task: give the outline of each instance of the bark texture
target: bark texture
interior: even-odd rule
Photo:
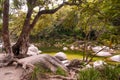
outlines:
[[[12,55],[12,51],[10,42],[9,33],[9,28],[8,30],[9,22],[9,0],[4,0],[3,11],[3,21],[2,32],[2,36],[4,44],[4,48],[7,54],[8,54]]]
[[[30,22],[33,9],[34,8],[28,8],[28,11],[24,22],[22,31],[19,38],[18,39],[15,45],[12,47],[14,55],[16,56],[21,55],[18,57],[25,57],[28,50],[29,44],[29,37],[30,31],[29,30],[30,26]]]
[[[7,55],[8,56],[4,56],[6,57],[2,60],[0,60],[0,66],[2,61],[4,64],[1,66],[5,66],[11,63],[12,60],[14,55],[13,54],[10,42],[10,38],[8,37],[10,37],[9,32],[9,27],[8,29],[9,23],[9,0],[4,0],[3,7],[3,19],[2,32],[2,37],[4,45],[3,43],[4,47],[4,49]]]
[[[55,72],[59,69],[57,68],[60,68],[65,71],[68,76],[68,68],[58,60],[58,59],[47,54],[39,54],[41,55],[32,56],[17,60],[16,63],[17,61],[18,65],[22,65],[22,67],[25,71],[24,70],[22,77],[21,75],[21,80],[29,80],[30,79],[34,69],[35,69],[36,65],[38,65],[36,66],[45,70],[49,70],[54,73],[57,73]]]
[[[67,67],[58,60],[58,59],[47,54],[39,54],[41,55],[37,55],[28,57],[21,59],[18,60],[17,63],[22,65],[23,68],[26,69],[30,67],[34,67],[34,65],[37,65],[42,67],[46,69],[50,69],[52,72],[56,72],[56,71],[59,67],[66,71],[67,72],[68,71]]]

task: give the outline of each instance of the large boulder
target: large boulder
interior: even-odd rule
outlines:
[[[120,55],[117,55],[110,57],[110,60],[118,62],[120,62]]]
[[[55,57],[59,59],[61,61],[67,60],[67,58],[66,54],[62,52],[59,52],[55,54]]]

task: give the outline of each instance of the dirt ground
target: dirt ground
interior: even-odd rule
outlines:
[[[4,67],[0,68],[0,80],[20,80],[20,76],[22,75],[23,69],[19,67],[17,68],[16,69],[15,65],[10,65],[12,66]],[[0,53],[0,58],[1,60],[3,56],[4,58],[4,56],[5,55]]]
[[[6,67],[0,68],[0,80],[20,80],[20,76],[21,76],[23,71],[22,68],[17,68],[16,70],[15,66],[8,66],[10,67]]]

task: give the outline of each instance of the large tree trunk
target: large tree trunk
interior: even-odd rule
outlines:
[[[25,57],[28,50],[29,44],[29,37],[30,31],[29,30],[30,26],[30,22],[33,9],[34,8],[29,8],[24,22],[22,31],[15,45],[12,46],[14,47],[12,47],[14,55],[18,57]]]
[[[9,0],[5,0],[4,2],[3,9],[3,23],[2,32],[2,36],[4,44],[4,48],[7,54],[13,56],[11,45],[10,43],[9,32],[8,25],[9,27]]]
[[[28,33],[25,33],[21,34],[21,35],[18,40],[16,44],[11,48],[13,48],[13,52],[15,56],[19,58],[26,57],[27,56],[26,52],[27,53],[29,45],[29,34]]]

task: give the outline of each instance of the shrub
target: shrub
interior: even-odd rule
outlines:
[[[101,78],[103,78],[105,80],[119,80],[120,72],[120,67],[116,66],[112,67],[114,66],[105,66],[103,70],[99,71],[101,72]]]
[[[89,68],[91,69],[82,70],[80,71],[78,76],[78,80],[100,80],[100,72],[97,70],[93,68]]]
[[[65,71],[59,67],[58,68],[56,71],[56,74],[59,75],[66,76],[67,75]]]
[[[119,80],[120,76],[120,65],[116,66],[105,65],[103,68],[99,69],[90,68],[90,69],[81,70],[78,74],[78,79],[76,80]]]
[[[39,76],[40,78],[41,75],[45,75],[46,73],[50,73],[52,72],[48,69],[46,69],[42,67],[37,65],[34,69],[34,71],[32,73],[31,80],[39,80],[38,77]]]

